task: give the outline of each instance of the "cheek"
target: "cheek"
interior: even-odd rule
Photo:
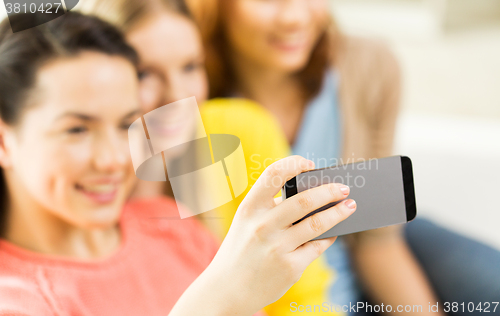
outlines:
[[[194,78],[187,83],[190,84],[191,95],[194,95],[199,106],[202,102],[204,102],[208,97],[208,80],[205,71],[199,71],[194,77]]]
[[[122,153],[126,160],[125,161],[123,171],[126,177],[128,183],[128,181],[130,181],[134,182],[136,180],[135,173],[134,169],[133,168],[132,158],[130,153],[131,149],[128,136],[128,132],[123,138],[121,147]]]
[[[162,92],[163,88],[162,84],[158,79],[152,78],[141,80],[139,92],[141,107],[144,113],[149,112],[162,105]]]
[[[310,5],[311,19],[312,25],[320,34],[327,26],[330,18],[330,9],[327,1],[321,0],[311,0]]]
[[[191,72],[185,72],[180,70],[172,76],[171,85],[167,87],[169,92],[167,99],[171,102],[177,101],[194,96],[195,96],[198,105],[207,99],[208,95],[208,81],[206,73],[204,70],[199,70]],[[175,77],[175,81],[173,80]]]
[[[22,151],[21,154],[24,159],[18,159],[18,164],[16,167],[20,172],[22,180],[29,191],[43,204],[51,208],[55,206],[64,207],[70,203],[71,193],[75,184],[84,173],[88,164],[88,150],[87,146],[59,146],[46,143],[37,150],[36,144]],[[38,146],[43,144],[39,141]]]
[[[263,39],[267,36],[268,32],[272,31],[275,18],[278,11],[278,6],[273,3],[263,3],[259,1],[237,0],[230,6],[226,12],[227,19],[226,20],[227,27],[226,28],[229,36],[233,42],[239,42],[240,45],[250,46],[250,42],[253,45],[258,44],[258,41]]]
[[[310,6],[311,10],[318,14],[329,16],[330,12],[330,10],[329,1],[325,0],[307,0]]]
[[[49,190],[53,190],[55,195],[59,196],[62,200],[68,198],[67,194],[73,190],[76,183],[85,175],[85,171],[89,169],[90,157],[91,149],[85,144],[78,144],[80,145],[66,146],[52,149],[52,155],[46,158],[45,169],[51,172]]]

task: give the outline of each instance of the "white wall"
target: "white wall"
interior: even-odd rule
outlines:
[[[5,7],[2,0],[2,3],[0,5],[0,20],[3,20],[6,16],[7,18],[7,15]]]
[[[351,34],[376,37],[386,41],[393,49],[401,64],[404,81],[403,110],[398,123],[395,153],[411,156],[414,164],[417,203],[420,214],[488,243],[500,249],[500,206],[498,199],[500,192],[500,57],[500,25],[496,23],[478,24],[465,23],[454,29],[447,24],[447,1],[440,1],[342,0],[333,0],[332,5],[334,14],[343,30]]]

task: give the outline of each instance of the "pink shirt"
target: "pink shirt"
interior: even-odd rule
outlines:
[[[180,296],[212,260],[218,248],[218,244],[204,227],[194,218],[180,220],[175,202],[167,197],[148,200],[137,200],[129,202],[125,207],[120,220],[122,231],[122,244],[115,254],[106,259],[95,261],[84,261],[45,255],[23,249],[4,240],[0,240],[0,315],[149,315],[167,315]]]

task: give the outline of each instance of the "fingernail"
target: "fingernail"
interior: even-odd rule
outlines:
[[[353,209],[356,207],[356,202],[354,200],[350,199],[343,202],[345,203],[345,204],[348,208]]]
[[[308,163],[308,167],[313,168],[314,168],[315,165],[313,161],[311,160],[309,160]]]
[[[349,187],[345,185],[341,185],[340,190],[344,195],[348,195],[349,194],[350,188]]]

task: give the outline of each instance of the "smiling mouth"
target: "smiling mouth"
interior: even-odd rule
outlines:
[[[109,203],[115,200],[117,194],[118,188],[118,184],[104,184],[86,185],[76,184],[76,189],[83,194],[88,198],[94,202],[100,204]]]
[[[174,135],[180,132],[184,126],[186,122],[181,121],[179,122],[178,122],[166,124],[161,125],[159,124],[149,129],[151,129],[157,133],[161,135],[167,136],[168,135]]]
[[[280,49],[290,51],[299,50],[305,48],[307,45],[307,37],[303,36],[292,36],[294,37],[284,38],[275,38],[271,39],[270,43]]]

